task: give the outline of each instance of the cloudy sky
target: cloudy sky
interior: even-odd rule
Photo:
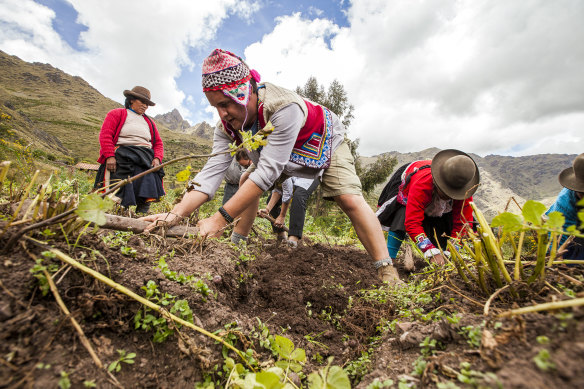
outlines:
[[[122,103],[122,91],[138,84],[148,87],[157,106],[147,111],[153,115],[177,108],[190,123],[217,120],[200,90],[201,60],[218,46],[243,56],[249,65],[260,72],[262,79],[293,89],[314,75],[325,86],[336,78],[344,85],[356,111],[348,136],[361,139],[360,154],[368,156],[388,151],[415,152],[429,147],[454,148],[479,154],[525,155],[541,153],[583,153],[584,145],[584,0],[457,0],[135,0],[0,0],[0,50],[25,60],[49,63],[71,74],[81,76],[106,96]]]

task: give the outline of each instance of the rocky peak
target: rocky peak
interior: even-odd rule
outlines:
[[[179,111],[175,108],[170,112],[163,114],[155,115],[154,119],[165,125],[167,127],[172,130],[182,132],[190,127],[190,124],[185,120],[183,118]]]

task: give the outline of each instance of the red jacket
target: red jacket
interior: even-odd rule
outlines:
[[[428,238],[424,231],[422,223],[424,219],[424,210],[431,203],[434,186],[430,167],[419,171],[412,175],[409,184],[403,188],[400,187],[400,191],[407,200],[406,206],[405,225],[406,231],[416,243],[420,242]],[[452,206],[453,228],[451,234],[454,237],[460,233],[464,224],[473,221],[472,209],[468,202],[472,202],[472,197],[465,200],[453,200]],[[407,177],[414,169],[426,165],[431,165],[431,160],[424,160],[414,162],[407,168],[404,177]],[[422,251],[435,247],[431,245]]]
[[[115,156],[115,147],[121,130],[127,117],[127,110],[124,108],[118,108],[110,111],[104,120],[99,136],[100,146],[100,155],[97,162],[101,164],[105,162],[107,158]],[[148,124],[151,134],[151,142],[154,153],[154,158],[158,158],[160,162],[162,162],[164,151],[163,143],[159,135],[158,131],[154,122],[144,114],[143,116]]]

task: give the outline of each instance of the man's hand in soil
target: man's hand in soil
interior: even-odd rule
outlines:
[[[217,211],[215,214],[208,218],[200,220],[197,224],[197,226],[199,229],[199,236],[215,237],[219,237],[221,234],[225,226],[228,224],[224,217]]]
[[[144,217],[138,218],[143,221],[152,222],[144,229],[144,233],[148,233],[152,232],[156,228],[162,226],[170,227],[176,225],[184,218],[174,213],[170,212],[169,213],[165,213],[150,215]]]

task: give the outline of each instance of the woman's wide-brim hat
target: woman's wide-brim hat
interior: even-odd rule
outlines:
[[[562,171],[559,176],[559,181],[562,186],[571,190],[579,192],[584,192],[584,153],[579,155],[575,158],[573,162],[573,166]]]
[[[147,88],[140,86],[136,86],[130,90],[123,90],[125,91],[123,93],[125,97],[132,97],[143,100],[146,104],[150,106],[154,106],[156,104],[150,100],[151,96],[150,92]]]
[[[455,200],[463,200],[472,196],[477,191],[480,180],[479,170],[474,160],[467,154],[461,151],[453,149],[447,149],[436,154],[432,160],[431,167],[431,172],[435,183],[441,191],[449,197]]]

